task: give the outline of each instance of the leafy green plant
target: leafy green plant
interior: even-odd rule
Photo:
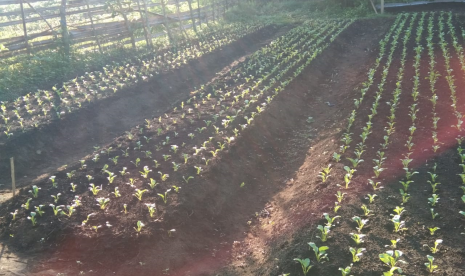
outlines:
[[[149,190],[143,189],[145,190],[135,189],[135,193],[132,195],[135,196],[140,202],[142,199],[142,197],[144,193],[148,191]]]
[[[296,261],[300,264],[303,271],[304,275],[307,275],[309,271],[313,266],[310,263],[310,259],[307,258],[305,259],[294,258],[294,261]]]
[[[434,208],[431,208],[430,210],[432,217],[433,220],[440,214],[436,213],[435,214]]]
[[[367,194],[367,199],[369,199],[369,202],[370,204],[374,202],[375,197],[377,197],[377,195],[376,194],[370,195],[372,194]]]
[[[434,235],[437,230],[441,230],[440,229],[439,227],[434,227],[432,228],[428,228],[430,232],[430,235]]]
[[[316,236],[316,237],[321,239],[322,243],[323,242],[327,241],[328,235],[330,231],[330,227],[326,226],[318,225],[317,228],[321,232],[321,236]]]
[[[402,260],[400,260],[400,258],[403,254],[402,251],[396,250],[388,250],[390,251],[386,251],[386,253],[380,254],[379,257],[381,261],[392,268],[395,267],[398,262],[403,263],[405,264],[406,262]]]
[[[133,228],[137,231],[136,232],[140,233],[142,230],[142,228],[146,225],[144,224],[140,221],[139,220],[136,224],[136,227]]]
[[[351,219],[357,223],[358,227],[356,229],[358,230],[359,234],[365,225],[369,220],[367,219],[361,219],[360,217],[356,216],[355,216]]]
[[[363,234],[360,234],[350,233],[351,237],[358,246],[359,244],[364,243],[364,242],[363,238],[367,235]]]
[[[426,244],[423,245],[423,247],[427,247],[431,252],[432,253],[434,254],[438,252],[439,250],[438,246],[442,243],[443,240],[439,239],[438,239],[434,242],[434,246],[432,247],[431,247]]]
[[[347,268],[339,268],[339,272],[340,270],[342,274],[342,276],[350,276],[351,271],[353,264],[350,264],[352,265],[345,267]]]
[[[429,204],[431,204],[431,206],[436,206],[436,203],[437,205],[439,199],[440,199],[438,195],[436,194],[432,194],[432,196],[433,197],[429,198],[428,199]]]
[[[39,213],[39,216],[41,216],[45,213],[42,209],[42,207],[45,205],[38,205],[40,206],[35,206],[35,210],[38,215]]]
[[[154,217],[153,216],[156,210],[156,205],[152,203],[153,204],[148,203],[144,204],[147,206],[149,213],[150,217]]]
[[[360,261],[361,256],[363,256],[363,251],[367,250],[364,248],[354,248],[350,247],[349,250],[351,253],[353,257],[353,261],[354,263]]]
[[[429,272],[432,273],[438,270],[438,266],[433,264],[434,260],[434,257],[429,255],[427,255],[428,262],[424,264]]]
[[[159,194],[157,194],[161,199],[162,197],[162,199],[165,205],[167,203],[168,195],[167,197],[168,193],[172,190],[171,189],[167,189],[169,190],[166,190],[164,194],[157,193]]]
[[[330,176],[330,173],[332,169],[331,166],[331,164],[329,164],[328,167],[324,168],[323,169],[319,174],[319,176],[322,180],[323,183],[325,183]]]
[[[27,210],[29,210],[30,206],[30,202],[32,199],[33,198],[28,198],[26,202],[27,203],[22,204],[21,207]]]
[[[401,221],[401,216],[399,215],[394,215],[391,220],[393,222],[394,226],[394,231],[397,232],[408,230],[408,228],[405,228],[405,221]]]
[[[33,198],[37,198],[38,196],[39,190],[42,188],[40,188],[35,185],[33,185],[32,188],[32,190],[29,190],[29,193],[31,193],[33,197]]]
[[[89,189],[95,197],[102,189],[102,185],[100,186],[94,186],[96,185],[92,183],[88,185],[90,186]]]
[[[317,247],[315,243],[311,242],[308,243],[308,244],[313,250],[315,254],[316,258],[319,263],[323,263],[321,262],[326,259],[328,262],[329,260],[326,252],[329,248],[326,246]]]
[[[340,218],[340,216],[336,216],[332,218],[330,217],[328,213],[324,213],[323,215],[327,221],[327,222],[326,226],[330,227],[334,226],[333,224],[336,219]]]
[[[36,216],[36,212],[32,212],[29,214],[31,215],[26,218],[31,221],[32,225],[32,226],[36,226],[37,222]]]
[[[101,197],[96,199],[98,206],[99,204],[100,209],[104,210],[107,206],[110,201],[110,199],[108,198]]]

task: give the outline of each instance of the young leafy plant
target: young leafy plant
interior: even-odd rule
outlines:
[[[299,262],[303,271],[304,275],[307,275],[309,271],[313,266],[310,263],[310,259],[307,258],[305,259],[294,258],[294,261]]]
[[[319,263],[323,263],[321,262],[326,259],[328,262],[329,260],[326,252],[329,248],[326,246],[317,247],[315,243],[311,242],[308,243],[308,244],[313,250],[315,254],[316,258]]]

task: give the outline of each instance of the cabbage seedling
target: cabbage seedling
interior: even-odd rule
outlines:
[[[116,157],[110,158],[108,159],[110,160],[115,164],[113,165],[117,165],[118,160],[119,156],[114,156]]]
[[[402,260],[399,260],[399,259],[403,254],[403,252],[398,250],[388,250],[390,251],[386,251],[386,253],[380,254],[379,257],[381,261],[392,268],[396,266],[397,262],[403,263],[405,264],[406,262]]]
[[[341,158],[341,154],[339,154],[336,152],[333,153],[333,158],[335,161],[336,162],[340,162]]]
[[[364,242],[363,238],[367,235],[363,234],[360,234],[350,233],[351,237],[358,246],[360,243],[364,243]]]
[[[172,190],[171,189],[167,189],[169,190],[166,190],[164,194],[162,194],[158,193],[157,195],[161,197],[165,205],[167,202],[168,196],[167,198],[168,193]]]
[[[341,206],[340,207],[339,202],[335,202],[334,212],[337,213],[337,212]]]
[[[377,195],[376,194],[370,195],[372,194],[367,194],[367,199],[368,197],[369,201],[370,204],[374,202],[375,197],[377,197]]]
[[[76,171],[74,170],[68,173],[66,173],[67,177],[70,179],[75,176]]]
[[[370,213],[373,211],[369,209],[368,208],[364,203],[361,207],[362,211],[363,209],[364,215],[365,216],[370,216]]]
[[[51,195],[52,198],[54,198],[54,202],[57,203],[59,199],[59,198],[61,195],[61,193],[59,193],[55,196],[56,195]]]
[[[30,192],[33,196],[33,198],[37,198],[38,197],[38,193],[41,188],[40,188],[35,185],[33,185],[32,188],[32,190],[29,190],[29,194]]]
[[[201,175],[200,174],[203,170],[204,169],[200,166],[193,166],[195,167],[197,171],[197,175]]]
[[[90,186],[89,189],[95,197],[102,189],[102,186],[94,186],[96,185],[92,183],[88,186]]]
[[[183,159],[184,157],[185,164],[187,164],[188,160],[190,157],[188,154],[183,154]]]
[[[354,221],[358,224],[358,227],[356,229],[358,230],[359,234],[365,225],[369,220],[367,219],[361,219],[360,217],[356,216],[355,216],[351,219]]]
[[[143,171],[140,171],[141,175],[143,178],[147,178],[149,173],[153,170],[150,170],[148,166],[144,166],[143,170],[145,171],[141,172]]]
[[[107,180],[108,178],[109,183],[112,184],[117,175],[111,172],[107,171],[106,171],[108,175]]]
[[[12,220],[14,221],[16,217],[17,213],[18,215],[18,210],[14,210],[16,211],[10,213],[12,216]]]
[[[150,178],[150,181],[149,186],[152,188],[150,189],[154,189],[158,184],[153,178]]]
[[[391,245],[385,245],[386,249],[387,248],[395,249],[397,247],[397,243],[401,240],[399,239],[395,239],[397,240],[389,240],[391,241]]]
[[[431,187],[432,185],[432,192],[435,193],[438,191],[437,186],[438,185],[442,184],[437,182],[432,182],[428,180],[427,182],[430,183]]]
[[[42,209],[42,207],[45,205],[38,205],[40,206],[36,206],[34,207],[37,214],[39,214],[39,216],[41,216],[45,213]]]
[[[190,179],[194,179],[194,177],[192,176],[188,176],[186,179],[185,176],[182,177],[185,182],[188,183]]]
[[[405,221],[401,221],[401,216],[399,215],[394,215],[392,219],[390,220],[393,222],[394,226],[394,230],[396,233],[398,232],[407,230],[409,228],[404,228],[405,224]]]
[[[104,210],[110,201],[110,200],[111,199],[107,198],[99,197],[101,198],[97,198],[96,200],[100,208],[100,209]]]
[[[331,169],[332,171],[331,166],[331,164],[329,164],[328,167],[324,168],[319,174],[319,176],[322,180],[323,183],[326,182],[330,175]]]
[[[161,178],[162,181],[166,181],[168,179],[169,175],[170,174],[163,174],[163,173],[159,171],[158,173],[160,174]]]
[[[432,273],[436,271],[437,271],[438,266],[433,264],[434,258],[433,256],[427,255],[428,263],[424,263],[429,272]]]
[[[35,212],[31,212],[30,214],[31,215],[26,218],[29,220],[31,220],[32,225],[35,226],[37,223],[36,214]]]
[[[434,243],[434,246],[432,247],[430,247],[426,244],[423,245],[423,247],[427,247],[431,252],[432,253],[434,254],[438,252],[439,250],[438,246],[442,243],[442,240],[441,239],[437,239]]]
[[[68,212],[64,212],[62,209],[61,214],[63,214],[69,217],[71,217],[71,216],[76,210],[75,211],[75,206],[73,205],[67,205],[66,207],[68,210]]]
[[[124,212],[126,215],[127,213],[127,204],[123,204]]]
[[[49,204],[50,207],[52,207],[55,217],[56,216],[62,211],[61,206],[56,206],[53,204]]]
[[[405,190],[401,189],[400,188],[400,193],[402,197],[402,204],[403,204],[407,203],[410,198],[410,194],[409,194],[403,191]]]
[[[179,191],[181,188],[181,187],[173,185],[172,187],[176,193],[179,193]]]
[[[90,175],[86,175],[86,176],[89,182],[90,181],[94,179],[94,177]]]
[[[88,217],[83,221],[82,222],[81,226],[82,225],[83,226],[87,224],[91,216],[95,215],[96,214],[92,213],[86,216]]]
[[[360,261],[361,256],[363,255],[363,251],[367,250],[365,248],[361,248],[357,249],[355,248],[349,247],[349,251],[350,251],[353,257],[353,261],[354,263]]]
[[[156,205],[154,204],[146,203],[145,205],[147,206],[149,213],[150,217],[154,217],[153,216],[156,210]]]
[[[399,181],[399,183],[401,183],[404,188],[404,191],[407,192],[410,184],[414,182],[415,181],[409,180],[407,181]]]
[[[465,216],[465,212],[463,211],[459,211],[460,214],[464,216]]]
[[[313,267],[310,263],[310,259],[307,258],[305,259],[294,258],[293,260],[299,262],[301,265],[304,275],[308,275],[307,274],[312,267]]]
[[[429,228],[430,234],[430,235],[434,235],[437,230],[441,230],[440,229],[439,227],[435,227],[433,228]]]
[[[339,268],[340,272],[341,270],[342,276],[350,276],[349,274],[351,273],[351,269],[353,265],[352,263],[351,265],[346,267],[347,268]]]
[[[20,206],[27,210],[29,210],[30,206],[30,201],[33,199],[31,198],[27,198],[29,199],[25,202],[27,203],[25,203]]]
[[[349,158],[345,158],[350,161],[352,165],[352,168],[356,168],[359,164],[363,162],[365,160],[356,158],[355,159]]]
[[[55,188],[57,188],[56,177],[57,176],[52,176],[48,179],[50,179],[52,183],[52,187]]]
[[[398,267],[391,267],[390,271],[386,272],[383,273],[383,276],[394,276],[395,274],[395,272],[402,273],[403,273],[402,269]]]
[[[318,225],[317,228],[321,232],[321,236],[316,236],[316,237],[321,239],[322,243],[323,242],[327,241],[328,235],[330,231],[330,227],[326,226]]]
[[[135,189],[135,193],[133,194],[140,202],[142,199],[142,197],[144,193],[148,191],[149,190],[144,189],[144,190]]]
[[[155,164],[154,165],[155,168],[158,168],[160,165],[158,161],[157,160],[153,160]]]
[[[341,203],[344,197],[344,195],[348,194],[347,193],[343,193],[339,191],[338,190],[336,194],[335,194],[339,203]]]
[[[138,232],[139,233],[140,233],[142,229],[145,225],[146,224],[144,224],[140,221],[138,221],[136,225],[137,226],[133,228]]]
[[[311,242],[309,242],[308,245],[312,248],[315,253],[316,258],[319,263],[323,263],[322,262],[325,258],[328,262],[329,260],[326,251],[330,248],[326,246],[317,247],[315,243]]]
[[[336,216],[332,218],[330,217],[328,213],[324,213],[323,215],[327,221],[326,226],[330,227],[334,226],[333,224],[336,219],[340,218],[340,216]]]
[[[430,210],[432,217],[433,221],[439,214],[434,212],[434,208],[431,208]]]
[[[378,186],[382,183],[380,182],[376,182],[371,179],[369,179],[368,181],[369,183],[367,184],[369,184],[373,187],[373,191],[374,189],[375,191],[383,188],[382,186]]]
[[[122,171],[119,171],[120,175],[123,176],[127,174],[129,174],[129,172],[127,172],[127,167],[123,167]]]
[[[76,190],[77,185],[73,183],[70,183],[71,189],[70,191],[75,192]]]
[[[431,206],[436,206],[436,205],[438,202],[439,198],[437,194],[432,194],[432,196],[433,197],[429,198],[428,199],[429,204],[431,204]]]
[[[396,208],[392,210],[398,215],[401,216],[405,211],[404,209],[406,208],[402,207],[396,206]]]
[[[115,187],[115,191],[111,193],[115,195],[116,198],[121,197],[121,195],[119,191],[119,188],[117,187]]]
[[[465,196],[464,194],[461,198],[464,203],[465,203]]]
[[[132,160],[131,163],[132,163],[137,167],[138,167],[140,162],[140,158],[137,158],[134,163]]]
[[[179,169],[181,165],[174,162],[172,162],[173,166],[173,170],[175,171],[179,171],[177,170]]]

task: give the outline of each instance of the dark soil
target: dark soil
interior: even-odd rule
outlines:
[[[218,51],[203,56],[180,69],[156,76],[147,83],[140,83],[122,91],[116,96],[92,103],[86,107],[71,114],[62,120],[56,121],[42,127],[17,136],[0,145],[0,183],[10,183],[10,173],[9,158],[14,156],[17,181],[19,187],[32,184],[48,177],[48,173],[62,166],[75,164],[86,156],[94,151],[94,146],[104,146],[109,143],[115,138],[148,118],[153,118],[163,114],[175,104],[189,96],[189,92],[215,77],[218,72],[232,65],[236,61],[257,50],[273,37],[289,29],[289,27],[279,28],[275,26],[269,26],[256,33],[248,35]],[[2,189],[9,188],[9,185],[3,185]]]

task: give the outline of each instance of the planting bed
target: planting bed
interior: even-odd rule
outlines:
[[[10,250],[34,257],[26,271],[28,275],[85,274],[110,275],[302,275],[308,261],[311,265],[308,275],[427,275],[430,268],[438,275],[464,275],[464,230],[465,192],[461,151],[462,119],[465,108],[462,90],[465,60],[462,47],[465,43],[462,19],[451,13],[402,13],[394,18],[351,21],[308,21],[286,31],[266,28],[264,36],[241,48],[256,51],[221,71],[216,67],[199,77],[196,85],[179,87],[168,108],[150,113],[131,109],[132,103],[110,112],[112,100],[101,100],[41,130],[43,147],[51,147],[45,138],[47,128],[58,130],[74,120],[80,120],[79,128],[89,128],[87,111],[97,117],[105,107],[109,115],[129,116],[114,133],[106,133],[96,149],[83,158],[69,151],[69,160],[83,159],[57,171],[46,168],[34,171],[46,174],[0,207],[1,237]],[[389,249],[402,255],[392,269],[379,260]],[[318,261],[309,243],[327,247],[328,260]],[[440,239],[439,252],[432,253],[428,247]],[[349,248],[361,251],[360,260],[354,260]],[[434,256],[434,267],[426,267],[427,255]],[[352,233],[362,235],[363,243],[355,244]],[[266,46],[259,43],[279,33]],[[339,216],[329,224],[323,213],[332,218]],[[399,238],[395,248],[385,248]],[[127,95],[139,95],[138,87]],[[397,220],[401,223],[397,232],[393,225]],[[440,227],[432,236],[429,228]],[[363,228],[356,223],[368,220]],[[326,241],[321,229],[329,233]],[[130,96],[116,101],[128,101]]]

